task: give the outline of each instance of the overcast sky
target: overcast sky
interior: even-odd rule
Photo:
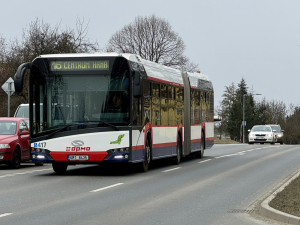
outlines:
[[[91,41],[97,41],[102,48],[106,45],[109,39],[114,33],[133,21],[138,16],[148,16],[154,14],[159,17],[166,19],[170,24],[175,32],[182,38],[186,46],[185,55],[193,62],[199,65],[201,72],[209,76],[213,83],[215,94],[215,106],[219,105],[226,86],[239,83],[244,78],[250,90],[263,96],[255,96],[255,100],[281,101],[288,105],[292,104],[300,106],[299,88],[300,84],[300,0],[179,0],[125,0],[87,0],[83,1],[73,0],[53,0],[49,1],[33,0],[20,1],[16,0],[1,1],[0,28],[0,34],[8,40],[17,38],[21,39],[23,30],[37,18],[54,26],[61,24],[61,28],[75,28],[77,18],[84,19],[88,26],[88,36]]]

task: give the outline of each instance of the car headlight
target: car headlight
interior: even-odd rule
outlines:
[[[250,133],[249,136],[250,137],[252,138],[256,136],[252,133]]]
[[[0,149],[5,149],[10,148],[10,145],[8,144],[0,144]]]

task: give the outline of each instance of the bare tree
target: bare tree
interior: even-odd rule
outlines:
[[[30,22],[29,28],[23,30],[23,37],[21,42],[17,40],[11,42],[9,46],[6,44],[5,40],[0,35],[0,81],[4,81],[8,79],[8,77],[13,77],[18,67],[22,63],[31,61],[36,57],[42,54],[74,53],[81,52],[90,52],[98,50],[98,44],[89,41],[87,37],[88,25],[82,20],[77,19],[76,24],[76,29],[71,29],[69,28],[62,30],[59,24],[53,27],[49,24],[43,22],[37,19],[31,23]],[[13,112],[20,103],[28,103],[28,85],[24,85],[23,93],[14,94],[11,99],[11,111]],[[6,116],[6,110],[4,106],[0,110],[0,116]],[[4,92],[0,94],[0,102],[6,102]],[[25,76],[24,84],[28,83],[29,76]]]
[[[17,40],[12,43],[9,57],[10,61],[18,59],[18,61],[30,61],[39,55],[44,54],[72,53],[83,52],[90,52],[98,50],[98,44],[90,42],[87,38],[88,24],[85,24],[83,20],[77,19],[76,26],[76,30],[68,28],[64,30],[60,30],[60,25],[56,25],[55,27],[51,27],[51,25],[37,19],[29,25],[29,29],[23,29],[23,36],[21,44]]]
[[[0,38],[0,62],[1,64],[5,62],[6,51],[7,45],[6,47],[6,42],[5,37],[4,39],[1,35]]]
[[[185,45],[181,37],[173,31],[171,25],[165,20],[152,15],[148,17],[138,17],[130,24],[125,26],[119,31],[112,35],[107,46],[107,51],[113,51],[121,53],[131,53],[140,55],[142,58],[169,66],[173,67],[182,68],[189,71],[197,69],[197,65],[190,62],[186,56],[184,56]]]

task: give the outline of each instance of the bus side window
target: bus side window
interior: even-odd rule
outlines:
[[[165,84],[161,84],[161,89],[160,87],[161,93],[161,98],[160,96],[161,104],[161,125],[168,125],[168,107],[167,90],[167,86]]]
[[[173,86],[169,86],[168,89],[168,115],[169,125],[174,126],[176,125],[176,112],[175,108],[176,110],[175,99],[175,88]]]
[[[160,125],[160,84],[154,83],[152,83],[152,108],[151,113],[152,117],[151,118],[151,123],[154,125]]]
[[[142,120],[144,124],[143,125],[148,123],[151,119],[151,101],[152,89],[152,85],[149,81],[145,80],[144,79],[143,86],[143,95],[142,110],[143,110],[142,114],[143,118]]]

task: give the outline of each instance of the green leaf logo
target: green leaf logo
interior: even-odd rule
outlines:
[[[124,134],[120,135],[119,135],[117,139],[118,140],[112,141],[111,140],[110,144],[121,144],[122,138],[126,135]]]

